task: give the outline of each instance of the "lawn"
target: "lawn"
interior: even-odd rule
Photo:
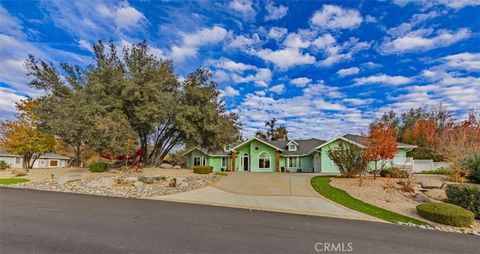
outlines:
[[[430,170],[426,170],[418,172],[415,173],[417,174],[430,174],[443,175],[447,175],[449,173],[448,169],[442,168],[437,168],[439,169]]]
[[[29,180],[25,178],[3,178],[5,179],[0,179],[0,185],[4,185],[15,184],[19,183],[28,182]]]
[[[380,219],[394,223],[399,222],[408,222],[420,225],[428,225],[428,223],[406,216],[366,203],[353,197],[346,192],[340,189],[334,187],[329,184],[331,180],[329,177],[319,176],[315,176],[311,181],[312,187],[319,193],[325,197],[333,201],[351,209],[356,211],[361,212]]]

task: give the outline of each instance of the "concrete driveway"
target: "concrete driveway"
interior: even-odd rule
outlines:
[[[287,173],[253,173],[235,172],[221,178],[218,182],[206,187],[197,189],[191,191],[163,196],[152,197],[151,199],[170,201],[202,204],[270,211],[333,217],[362,220],[379,221],[378,219],[352,210],[337,204],[325,198],[316,192],[310,185],[310,180],[315,174]]]

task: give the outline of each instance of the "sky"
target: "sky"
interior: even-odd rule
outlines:
[[[366,132],[371,121],[386,111],[404,112],[412,108],[443,103],[461,120],[470,109],[480,109],[480,0],[446,0],[424,1],[399,0],[387,1],[263,1],[244,0],[222,1],[33,1],[17,1],[1,0],[0,5],[0,120],[14,118],[15,103],[23,98],[42,96],[41,92],[30,87],[23,63],[30,53],[56,65],[67,62],[85,66],[92,63],[92,44],[99,40],[111,40],[120,47],[146,40],[150,46],[150,51],[158,57],[172,59],[179,80],[200,67],[211,69],[227,111],[239,114],[245,137],[251,137],[257,129],[264,129],[264,122],[273,117],[288,128],[290,138],[331,138],[349,133],[357,134]]]

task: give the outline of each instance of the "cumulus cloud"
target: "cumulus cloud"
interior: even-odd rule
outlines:
[[[234,97],[239,95],[240,94],[239,91],[230,86],[228,86],[223,90],[221,91],[220,96],[221,97]]]
[[[312,82],[312,79],[311,79],[304,77],[300,77],[298,78],[293,79],[289,82],[291,83],[298,87],[304,87],[308,84]]]
[[[344,9],[339,6],[333,5],[323,5],[322,9],[315,12],[311,19],[311,23],[316,26],[326,29],[352,29],[357,27],[361,24],[363,19],[361,15],[358,10],[352,9]]]
[[[258,68],[254,74],[250,74],[246,76],[242,76],[238,74],[234,73],[232,75],[232,80],[237,83],[245,83],[254,82],[256,86],[267,87],[272,77],[272,74],[270,70],[265,68]]]
[[[436,48],[445,47],[453,44],[459,41],[469,38],[471,36],[471,32],[468,28],[463,28],[456,31],[446,30],[438,30],[436,35],[431,36],[431,29],[420,29],[406,34],[401,37],[390,40],[386,40],[381,47],[383,52],[388,54],[391,53],[400,53],[418,51],[425,51],[430,50]]]
[[[0,98],[2,98],[0,101],[0,120],[5,120],[3,119],[11,118],[16,112],[15,103],[19,102],[21,100],[26,99],[26,97],[18,94],[13,90],[2,87],[0,87]]]
[[[271,27],[268,33],[268,37],[272,39],[277,40],[277,41],[284,37],[288,32],[289,31],[285,28],[275,27]]]
[[[413,81],[413,79],[411,78],[399,75],[397,76],[391,76],[384,74],[377,74],[377,75],[366,77],[358,78],[354,78],[355,84],[359,85],[370,84],[374,84],[378,83],[381,84],[400,85],[409,83]]]
[[[464,52],[466,53],[461,53],[447,56],[442,58],[444,62],[444,66],[455,69],[461,69],[469,71],[480,71],[480,53],[474,53]]]
[[[268,13],[269,14],[265,16],[265,19],[266,21],[271,20],[277,20],[283,18],[287,13],[289,8],[283,5],[275,6],[274,6],[272,2],[270,2],[266,5],[266,9]]]
[[[223,27],[215,26],[211,28],[204,28],[194,33],[190,34],[182,34],[182,44],[179,46],[176,45],[172,46],[170,56],[176,61],[182,61],[188,57],[196,57],[197,53],[199,47],[220,42],[227,36],[227,32]]]
[[[250,0],[234,0],[229,3],[228,7],[233,10],[239,15],[246,18],[253,18],[256,14],[256,12],[252,5],[252,1]]]
[[[469,6],[476,6],[480,5],[480,1],[478,0],[444,0],[428,1],[406,0],[394,0],[394,3],[402,7],[406,6],[408,4],[412,3],[421,5],[426,8],[441,5],[443,5],[456,10]]]
[[[276,85],[269,88],[269,91],[277,94],[282,94],[284,92],[285,88],[286,87],[282,84],[278,84],[280,85]]]
[[[351,67],[349,68],[341,69],[338,71],[337,72],[338,75],[342,77],[350,75],[357,74],[359,73],[360,69],[356,67]]]
[[[279,49],[274,51],[270,49],[262,49],[255,54],[264,60],[272,63],[282,69],[287,69],[290,67],[298,65],[311,64],[315,63],[316,61],[315,57],[307,53],[301,53],[298,49],[288,48],[283,49]]]

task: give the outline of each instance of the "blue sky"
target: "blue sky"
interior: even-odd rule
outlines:
[[[470,108],[480,109],[480,0],[396,1],[255,1],[245,0],[221,1],[58,1],[0,1],[0,119],[12,118],[14,114],[14,103],[25,96],[40,96],[40,92],[29,87],[23,63],[29,53],[58,64],[66,61],[84,65],[91,63],[91,44],[98,40],[113,40],[119,47],[147,39],[153,53],[159,57],[172,59],[179,79],[201,66],[212,69],[228,110],[238,113],[247,137],[263,126],[265,121],[274,116],[287,127],[291,138],[317,137],[326,139],[345,134],[365,132],[369,122],[381,113],[392,109],[400,113],[414,107],[444,103],[461,119]]]

